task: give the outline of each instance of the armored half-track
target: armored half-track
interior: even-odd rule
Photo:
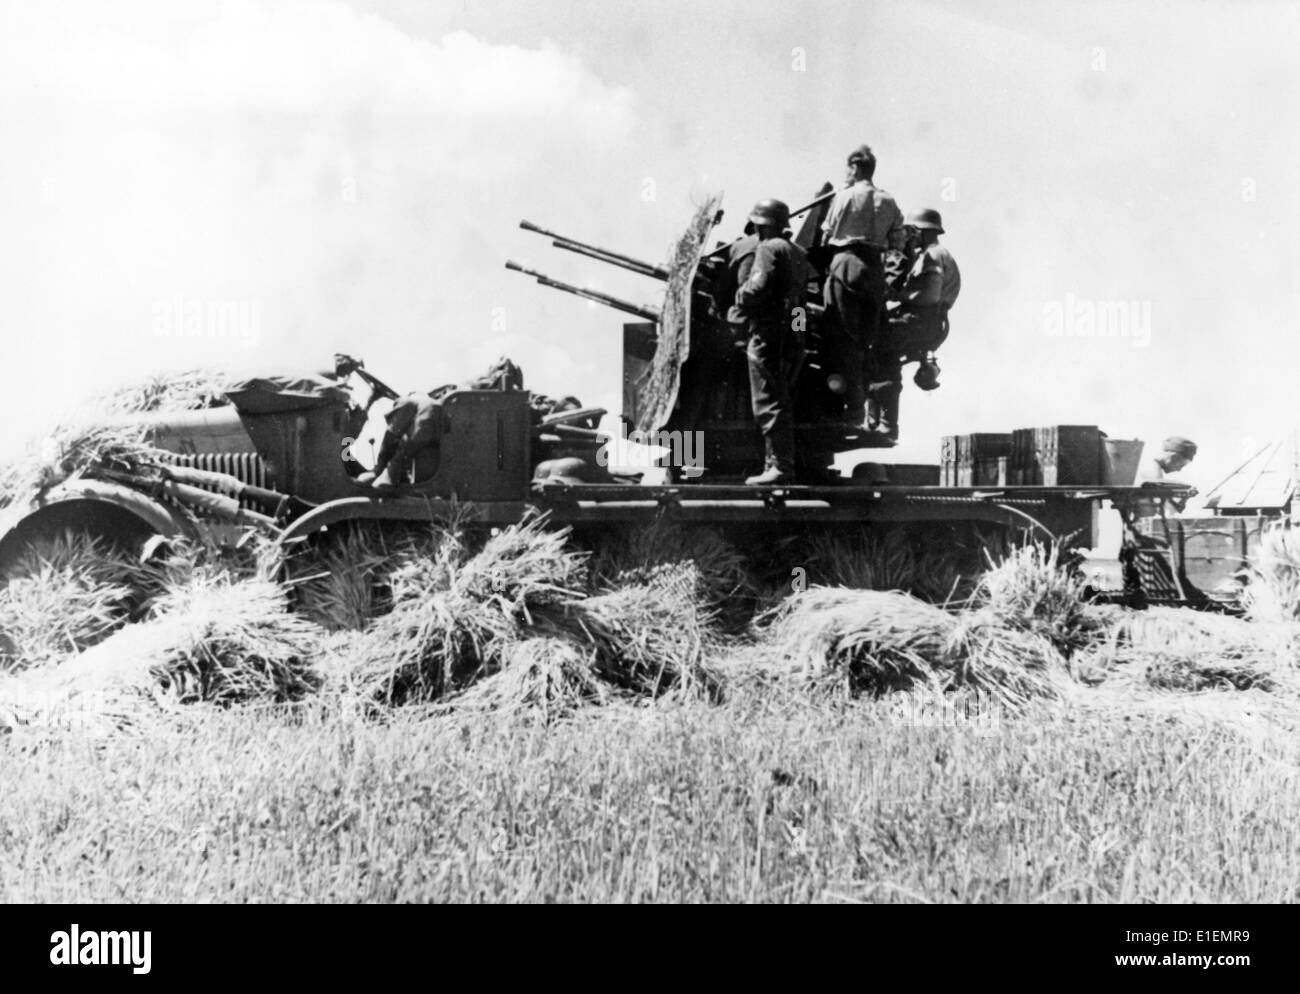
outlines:
[[[940,480],[940,465],[895,465],[865,450],[862,471],[840,477],[829,469],[836,454],[869,448],[874,440],[843,426],[843,404],[817,355],[815,315],[809,357],[798,390],[798,436],[809,483],[768,487],[745,486],[737,481],[761,463],[761,438],[752,420],[742,354],[720,328],[712,296],[720,254],[705,248],[719,216],[719,198],[702,205],[664,264],[647,263],[547,232],[559,247],[637,271],[664,286],[660,307],[640,307],[527,270],[543,283],[609,305],[637,319],[624,325],[623,422],[629,429],[646,433],[699,432],[704,440],[699,469],[654,481],[614,475],[602,453],[611,433],[600,429],[601,409],[541,411],[518,378],[485,388],[483,382],[439,391],[437,439],[417,457],[406,485],[382,493],[360,483],[354,444],[375,401],[396,398],[400,392],[357,365],[332,378],[269,377],[236,383],[218,406],[201,410],[140,415],[135,418],[157,456],[134,463],[86,465],[4,510],[0,523],[0,561],[11,562],[29,540],[55,529],[73,527],[129,542],[157,535],[231,536],[254,527],[285,543],[335,528],[345,522],[425,522],[457,517],[489,527],[507,525],[540,510],[557,526],[623,529],[662,519],[773,535],[807,526],[940,524],[989,527],[1092,546],[1099,506],[1180,496],[1187,488],[1114,486],[1089,478],[1058,485]]]

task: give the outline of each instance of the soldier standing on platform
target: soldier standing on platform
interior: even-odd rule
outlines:
[[[821,229],[832,254],[825,286],[825,304],[828,327],[822,343],[828,367],[845,376],[848,421],[855,427],[867,427],[866,412],[869,349],[879,336],[884,314],[886,287],[883,254],[886,249],[904,247],[903,215],[893,197],[873,184],[876,160],[870,148],[864,145],[854,150],[847,159],[849,185],[835,196]]]
[[[755,419],[763,435],[765,448],[765,471],[746,480],[748,485],[767,485],[793,482],[795,471],[795,449],[791,390],[803,357],[802,312],[810,270],[804,251],[789,240],[789,208],[779,200],[760,200],[749,216],[759,240],[747,276],[737,290],[732,316],[745,322],[752,406]]]

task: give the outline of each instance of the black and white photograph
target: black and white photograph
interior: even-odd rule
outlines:
[[[813,0],[6,0],[0,8],[0,237],[4,371],[0,436],[0,905],[76,906],[21,951],[44,964],[140,975],[183,951],[160,932],[113,925],[112,906],[486,904],[1108,905],[1130,909],[1085,944],[1110,974],[1172,968],[1239,983],[1266,959],[1239,909],[1300,900],[1300,531],[1294,220],[1300,219],[1300,6],[1264,0]]]

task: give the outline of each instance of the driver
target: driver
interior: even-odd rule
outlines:
[[[356,483],[379,489],[391,488],[408,482],[410,469],[415,454],[420,450],[437,444],[439,437],[439,423],[440,405],[431,393],[411,393],[395,401],[391,409],[386,415],[387,426],[374,469],[357,476]],[[446,392],[441,388],[437,394]]]

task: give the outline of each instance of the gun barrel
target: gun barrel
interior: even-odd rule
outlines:
[[[666,281],[669,277],[668,269],[626,255],[585,243],[542,227],[526,220],[520,220],[520,227],[525,230],[541,234],[553,239],[557,247],[572,251],[658,279]]]
[[[643,307],[598,291],[579,287],[553,279],[545,274],[523,266],[513,261],[506,261],[506,268],[534,277],[541,285],[560,290],[651,321],[658,321],[660,316],[658,311],[649,307]]]
[[[639,274],[664,281],[669,279],[669,271],[665,268],[607,253],[602,250],[563,238],[555,238],[552,243],[554,247],[566,250],[635,272]]]

